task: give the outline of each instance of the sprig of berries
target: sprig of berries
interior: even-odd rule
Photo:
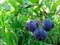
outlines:
[[[46,18],[42,23],[42,28],[39,28],[39,24],[40,24],[39,20],[30,20],[26,22],[26,28],[30,31],[31,31],[34,37],[35,38],[39,40],[44,40],[47,36],[47,31],[50,31],[54,26],[53,22],[48,18]]]

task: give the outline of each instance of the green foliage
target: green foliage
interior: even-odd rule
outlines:
[[[56,7],[60,4],[60,0],[57,0],[57,1],[53,3],[51,10],[54,12],[56,11]]]
[[[58,45],[59,42],[60,44],[60,13],[59,16],[56,12],[56,9],[59,4],[60,6],[60,0],[58,0],[55,2],[54,2],[51,0],[42,0],[42,3],[41,1],[40,3],[41,0],[7,0],[1,4],[0,5],[0,45],[18,45],[19,42],[19,45]],[[39,41],[33,37],[30,31],[29,31],[25,28],[26,22],[27,20],[36,19],[40,20],[42,22],[45,18],[49,18],[53,21],[54,25],[54,27],[51,31],[47,32],[48,34],[47,38],[45,40],[41,41]],[[46,10],[48,8],[49,10],[48,14]],[[42,28],[41,22],[40,25]],[[44,4],[45,6],[46,7],[43,6]]]

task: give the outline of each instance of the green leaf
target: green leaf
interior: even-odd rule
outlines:
[[[39,4],[39,0],[28,0],[31,2],[35,4]]]
[[[15,0],[21,4],[23,4],[23,0]]]
[[[15,33],[13,32],[15,31],[11,31],[10,33],[10,37],[12,41],[12,43],[13,45],[17,45],[18,43],[18,39]]]
[[[43,2],[49,9],[51,6],[51,4],[52,0],[43,0]]]
[[[11,5],[15,8],[17,7],[16,0],[8,0]]]
[[[0,11],[2,9],[2,5],[0,3]]]
[[[0,39],[0,45],[7,45],[7,43],[2,39]]]
[[[40,8],[38,7],[34,9],[34,12],[39,15],[40,11]]]
[[[52,11],[55,12],[57,7],[60,3],[60,0],[59,0],[54,3],[53,4],[51,8]]]
[[[8,11],[9,9],[10,11],[10,6],[7,4],[3,3],[2,5],[4,9]]]

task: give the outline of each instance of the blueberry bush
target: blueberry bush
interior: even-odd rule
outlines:
[[[60,45],[60,0],[0,0],[0,45]]]

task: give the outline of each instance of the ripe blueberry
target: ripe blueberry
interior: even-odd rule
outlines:
[[[26,27],[26,28],[32,32],[37,29],[39,24],[38,25],[38,20],[29,20],[28,22],[27,20]]]
[[[47,34],[47,32],[42,28],[38,28],[33,32],[33,36],[37,39],[40,40],[44,40],[46,38]]]
[[[53,22],[49,19],[47,17],[42,23],[42,27],[47,31],[51,30],[54,26]]]

